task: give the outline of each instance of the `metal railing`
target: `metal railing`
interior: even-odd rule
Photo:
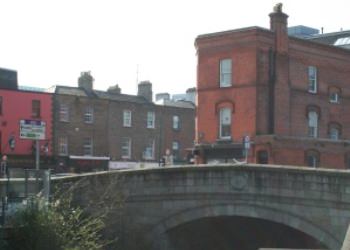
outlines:
[[[28,198],[35,196],[40,196],[48,201],[50,197],[50,185],[51,175],[50,170],[23,169],[19,171],[10,171],[6,178],[0,179],[1,209],[1,225],[4,225],[6,221],[6,217],[10,216],[18,210],[19,208],[24,206]]]

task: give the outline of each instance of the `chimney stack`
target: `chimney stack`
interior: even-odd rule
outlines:
[[[278,53],[288,53],[288,36],[287,23],[288,15],[282,12],[282,3],[279,3],[274,6],[273,11],[269,16],[270,16],[270,28],[275,34],[275,46]]]
[[[155,96],[156,101],[163,100],[170,100],[170,94],[168,93],[160,93],[156,94],[156,98]]]
[[[121,89],[117,83],[115,86],[112,86],[108,88],[107,92],[113,94],[121,94]]]
[[[152,83],[148,81],[143,81],[138,84],[138,96],[142,96],[143,97],[150,102],[152,102],[152,94],[153,96],[152,89]]]
[[[94,79],[91,75],[91,72],[89,71],[85,72],[81,72],[81,74],[79,78],[78,79],[78,87],[87,90],[92,91],[93,89],[93,83]]]

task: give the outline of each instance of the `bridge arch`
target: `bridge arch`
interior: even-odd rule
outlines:
[[[334,235],[314,224],[307,219],[294,214],[288,211],[284,211],[269,207],[264,206],[260,206],[244,203],[237,203],[233,204],[220,204],[209,206],[191,208],[172,215],[156,225],[152,231],[153,239],[158,239],[154,243],[155,249],[172,249],[168,241],[166,232],[175,227],[198,219],[222,216],[239,216],[266,220],[278,223],[291,227],[312,237],[319,241],[329,249],[340,249],[341,243]]]

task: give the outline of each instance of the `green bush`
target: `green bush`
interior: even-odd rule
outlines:
[[[71,201],[71,196],[62,196],[57,198],[51,203],[47,205],[43,198],[39,197],[35,197],[30,199],[24,209],[17,211],[14,216],[9,219],[7,225],[8,230],[1,249],[12,250],[95,250],[102,249],[108,243],[102,239],[102,231],[105,226],[103,220],[103,215],[95,216],[86,214],[82,208],[72,206]]]

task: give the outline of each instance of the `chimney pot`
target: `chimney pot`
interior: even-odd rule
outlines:
[[[152,102],[152,95],[153,97],[152,88],[152,83],[149,81],[143,81],[138,84],[138,96],[142,96],[147,100],[150,102]]]
[[[121,94],[121,89],[117,83],[115,86],[112,86],[108,88],[107,92],[113,94]]]
[[[91,75],[91,72],[89,71],[85,71],[87,72],[81,72],[81,74],[79,78],[78,79],[78,87],[83,88],[86,90],[93,90],[93,85],[94,79]]]
[[[275,44],[277,52],[282,53],[287,53],[288,51],[288,36],[287,23],[288,15],[282,12],[282,4],[280,3],[276,5],[275,5],[273,9],[273,12],[269,15],[270,17],[270,28],[275,34]]]

